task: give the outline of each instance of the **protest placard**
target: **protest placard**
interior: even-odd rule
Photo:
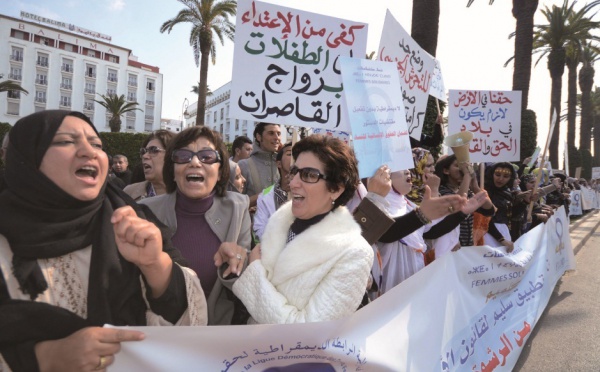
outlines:
[[[444,84],[440,62],[439,60],[434,58],[435,66],[433,74],[429,91],[429,95],[434,97],[443,102],[447,102],[446,90]]]
[[[426,108],[435,67],[435,60],[417,44],[388,10],[385,19],[378,51],[378,60],[395,63],[400,76],[406,119],[410,136],[420,141],[424,121]]]
[[[470,143],[470,157],[472,162],[520,161],[521,115],[521,91],[503,91],[449,90],[449,102],[448,131],[450,135],[463,131],[469,131],[473,133],[473,139]]]
[[[399,76],[394,63],[342,57],[340,61],[345,92],[346,105],[353,135],[353,147],[359,163],[359,173],[361,177],[371,177],[381,164],[387,164],[392,171],[396,171],[414,168],[409,136],[402,102]]]
[[[600,167],[592,167],[592,179],[600,179]]]
[[[232,78],[230,116],[240,119],[344,131],[350,131],[342,104],[343,100],[343,89],[339,63],[339,56],[352,56],[363,57],[366,52],[367,28],[365,24],[274,5],[257,1],[241,0],[238,4]]]

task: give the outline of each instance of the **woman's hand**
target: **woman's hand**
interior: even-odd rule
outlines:
[[[254,249],[250,252],[249,261],[251,263],[257,260],[261,259],[261,247],[259,243],[258,245],[256,245]]]
[[[383,165],[378,168],[373,177],[368,180],[367,190],[383,197],[386,197],[392,187],[389,167],[387,165]]]
[[[486,202],[488,195],[486,191],[482,190],[469,199],[461,211],[466,214],[472,214],[478,209]]]
[[[506,249],[507,253],[511,253],[514,249],[514,243],[512,241],[508,240],[505,240],[501,242],[502,245],[506,247]]]
[[[426,185],[431,189],[431,194],[434,198],[435,197],[439,196],[439,192],[440,178],[436,175],[432,173],[428,173],[423,175],[425,184]]]
[[[142,332],[126,330],[92,327],[80,330],[62,339],[38,342],[35,346],[35,354],[41,372],[48,371],[99,371],[104,370],[114,362],[114,355],[120,351],[120,342],[135,341],[141,341],[146,337]]]
[[[117,246],[122,256],[128,261],[139,267],[147,282],[152,291],[152,296],[156,298],[161,296],[167,288],[169,283],[173,263],[169,255],[162,250],[162,236],[160,231],[156,225],[149,221],[139,218],[131,206],[126,206],[115,210],[111,218]]]
[[[421,211],[426,218],[430,220],[434,220],[463,209],[467,202],[467,198],[465,196],[453,195],[448,195],[432,198],[431,195],[431,189],[426,185],[423,199],[420,205]]]
[[[223,242],[220,246],[217,252],[214,256],[214,260],[215,266],[220,267],[223,263],[228,263],[228,267],[223,273],[223,277],[226,277],[232,273],[239,276],[243,270],[245,261],[247,257],[247,250],[240,246],[235,243],[229,242]]]

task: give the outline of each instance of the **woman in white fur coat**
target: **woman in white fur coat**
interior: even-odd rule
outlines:
[[[259,246],[250,253],[250,264],[233,286],[233,292],[244,304],[252,317],[249,322],[264,324],[313,322],[338,319],[351,314],[358,308],[365,292],[373,260],[373,250],[361,235],[361,229],[344,205],[351,199],[359,182],[357,163],[353,152],[342,140],[320,135],[313,135],[299,141],[293,148],[292,153],[295,163],[290,172],[292,201],[285,204],[270,218]]]

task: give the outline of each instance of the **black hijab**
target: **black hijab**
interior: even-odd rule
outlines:
[[[90,201],[79,201],[64,191],[38,170],[42,160],[64,118],[68,116],[74,116],[85,121],[96,131],[91,122],[83,113],[51,110],[36,113],[19,120],[11,130],[7,155],[5,179],[6,187],[0,194],[0,233],[6,237],[13,253],[13,272],[19,283],[21,291],[34,299],[48,287],[36,259],[57,257],[92,246],[87,303],[87,319],[83,319],[67,310],[43,303],[10,299],[3,276],[0,271],[0,350],[4,354],[5,350],[18,344],[66,337],[77,330],[89,326],[101,326],[106,323],[118,325],[145,325],[146,306],[141,292],[139,268],[125,260],[118,252],[110,219],[114,210],[125,205],[131,205],[138,215],[151,221],[161,228],[163,239],[163,249],[177,262],[180,257],[177,251],[172,249],[166,229],[145,206],[139,206],[123,192],[105,181],[97,198]]]

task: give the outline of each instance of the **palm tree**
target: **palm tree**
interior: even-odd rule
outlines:
[[[594,151],[594,166],[600,166],[600,88],[596,87],[594,91],[591,94],[590,101],[591,99],[591,106],[593,125]]]
[[[142,111],[141,109],[137,108],[138,104],[137,102],[128,102],[126,99],[124,94],[118,96],[115,94],[102,95],[100,94],[102,100],[93,100],[104,107],[111,116],[109,120],[109,126],[112,132],[120,132],[121,126],[121,116],[126,113],[132,111],[137,110]]]
[[[566,0],[560,8],[554,4],[550,10],[547,6],[541,11],[548,23],[535,26],[533,45],[533,53],[541,53],[535,65],[545,56],[548,55],[548,67],[552,81],[551,86],[551,111],[561,112],[561,99],[562,79],[567,58],[566,46],[570,43],[580,44],[582,40],[592,39],[589,31],[597,26],[597,22],[593,22],[585,16],[594,3],[585,5],[580,11],[574,12],[574,5],[576,1],[571,4]],[[549,152],[549,160],[554,165],[558,165],[558,150],[560,134],[560,127],[557,122],[550,141]]]
[[[600,48],[590,43],[583,48],[581,55],[581,60],[583,65],[579,72],[579,85],[581,92],[581,110],[580,133],[580,149],[585,149],[590,150],[591,144],[591,138],[590,134],[593,128],[594,116],[591,94],[594,80],[595,71],[593,66],[594,62],[600,58]],[[600,143],[600,138],[595,136],[593,144]],[[600,155],[595,152],[596,157]]]
[[[9,80],[6,81],[0,82],[0,92],[13,91],[20,91],[25,93],[26,95],[29,92],[17,83],[13,81]]]
[[[196,125],[204,125],[207,90],[208,60],[210,55],[212,63],[216,64],[216,51],[215,36],[224,46],[224,37],[234,41],[235,25],[229,20],[230,16],[235,17],[237,9],[237,1],[233,0],[177,0],[185,6],[175,17],[163,23],[160,29],[160,33],[169,32],[179,23],[190,23],[192,27],[189,39],[190,44],[193,48],[196,65],[200,67],[200,74],[198,104],[196,118]]]
[[[198,82],[198,84],[192,86],[192,90],[190,92],[194,93],[197,95],[199,95],[200,89],[200,82]],[[207,84],[206,91],[206,97],[214,95]]]
[[[566,52],[567,79],[567,111],[566,115],[567,123],[567,146],[575,146],[576,123],[577,109],[577,68],[581,60],[579,44],[570,43],[565,46]]]

